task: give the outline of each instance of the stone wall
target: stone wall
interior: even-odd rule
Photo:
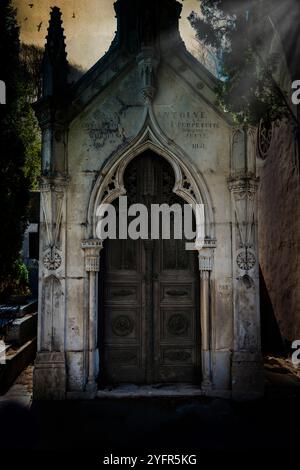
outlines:
[[[258,172],[260,177],[259,206],[259,243],[261,268],[272,304],[275,316],[283,338],[291,341],[300,338],[300,291],[299,287],[300,269],[300,180],[295,137],[290,124],[282,123],[274,129],[271,145],[266,159],[258,161]]]

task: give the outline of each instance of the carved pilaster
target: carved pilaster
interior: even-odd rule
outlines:
[[[210,389],[212,386],[212,377],[211,354],[211,316],[210,293],[210,275],[212,268],[212,254],[210,250],[205,250],[205,249],[198,252],[199,260],[200,282],[200,306],[202,342],[202,389]]]
[[[199,265],[200,275],[205,275],[205,276],[211,272],[212,270],[212,266],[213,262],[212,260],[212,256],[210,252],[207,254],[202,254],[202,251],[200,251],[199,254]],[[205,251],[207,250],[202,250]]]
[[[252,126],[240,126],[233,128],[232,141],[232,148],[231,173],[232,177],[237,178],[247,175],[254,177],[256,173],[256,137],[257,133],[256,128]]]
[[[248,128],[243,129],[245,139],[239,149],[240,161],[244,161],[244,166],[240,167],[238,173],[236,166],[232,170],[232,176],[229,180],[229,188],[232,198],[232,241],[233,263],[234,307],[234,348],[232,360],[232,391],[235,399],[259,396],[262,392],[262,383],[260,369],[260,328],[259,295],[258,253],[257,238],[257,192],[259,180],[255,176],[248,164],[248,153],[253,150],[254,142],[250,145],[248,138]]]
[[[97,338],[97,331],[98,301],[98,274],[100,267],[100,252],[103,246],[102,240],[96,239],[89,239],[82,242],[82,248],[85,254],[85,268],[88,273],[88,339],[88,343],[86,346],[86,351],[88,354],[88,374],[86,387],[86,391],[93,396],[94,396],[97,390],[97,382],[96,384],[99,366],[99,356],[97,346],[98,341]]]
[[[142,84],[141,89],[141,93],[144,100],[145,104],[150,104],[153,100],[156,91],[155,82],[155,78],[158,65],[159,61],[155,55],[154,49],[150,48],[143,48],[137,59]]]
[[[247,250],[255,247],[256,241],[255,231],[256,219],[256,196],[259,179],[246,176],[243,178],[233,179],[232,177],[229,181],[229,188],[232,194],[232,199],[234,214],[234,220],[236,227],[236,237],[235,244],[237,249]]]
[[[61,231],[64,209],[66,189],[68,184],[68,178],[64,178],[42,178],[40,186],[41,194],[42,220],[44,231],[41,231],[41,259],[44,269],[52,273],[61,267],[63,258],[62,233]]]
[[[38,352],[35,365],[34,380],[35,397],[41,399],[64,398],[66,385],[65,350],[65,256],[66,234],[64,229],[66,209],[66,193],[68,182],[68,177],[43,177],[40,182],[41,200],[40,245],[40,263],[39,276],[40,280],[39,299],[38,346]]]

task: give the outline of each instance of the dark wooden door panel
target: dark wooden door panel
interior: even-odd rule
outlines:
[[[185,251],[185,240],[171,240],[134,241],[130,240],[109,240],[104,243],[104,263],[101,274],[102,282],[100,310],[101,363],[106,383],[131,382],[135,383],[186,382],[195,382],[200,380],[200,340],[198,274],[196,253]],[[165,160],[149,153],[137,158],[130,163],[125,174],[125,185],[129,199],[128,205],[138,202],[145,203],[149,208],[151,203],[162,204],[184,203],[172,191],[174,184],[173,170]]]

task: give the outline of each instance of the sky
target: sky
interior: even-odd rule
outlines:
[[[66,38],[66,42],[69,61],[78,65],[86,69],[90,68],[108,49],[114,36],[116,28],[115,14],[113,7],[114,0],[14,0],[14,3],[17,8],[17,15],[18,21],[21,27],[21,40],[26,43],[44,46],[48,27],[50,10],[51,6],[57,6],[61,8]],[[195,34],[188,21],[187,17],[192,10],[199,11],[199,0],[184,0],[183,5],[182,18],[180,24],[181,35],[186,44],[187,48],[191,50],[195,49]]]

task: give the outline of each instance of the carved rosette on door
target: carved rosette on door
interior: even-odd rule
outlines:
[[[41,331],[39,348],[45,351],[63,351],[64,338],[61,333],[62,329],[63,294],[64,290],[64,273],[63,252],[65,235],[62,229],[63,217],[65,210],[65,194],[69,179],[65,176],[55,177],[43,177],[41,183],[41,199],[42,215],[40,229],[44,234],[43,238],[44,242],[41,247],[41,254],[40,275],[43,280],[40,295],[43,315],[41,325]]]

